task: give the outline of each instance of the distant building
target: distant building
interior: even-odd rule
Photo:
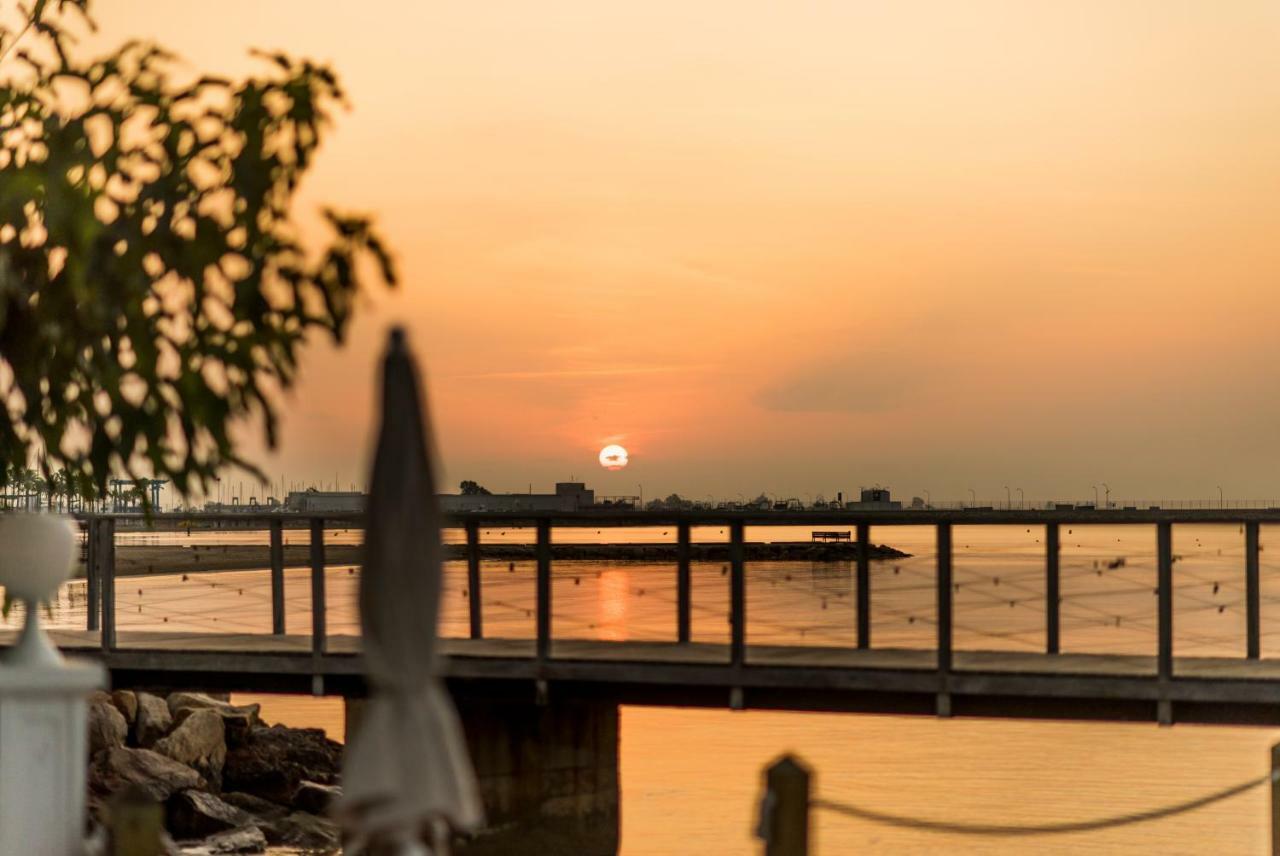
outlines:
[[[869,509],[890,510],[902,509],[901,502],[891,500],[889,489],[877,486],[872,488],[860,488],[860,500],[856,502],[851,502],[846,505],[847,509],[865,510]]]
[[[364,493],[355,491],[321,491],[313,488],[302,491],[292,491],[288,493],[284,505],[286,511],[298,513],[356,513],[364,511],[367,497]]]
[[[555,493],[549,494],[520,493],[506,494],[443,494],[439,496],[441,508],[446,513],[492,511],[525,511],[570,512],[595,506],[595,495],[593,490],[587,488],[584,482],[562,482],[555,485]]]

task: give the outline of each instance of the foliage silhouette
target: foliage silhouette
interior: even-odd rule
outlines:
[[[156,45],[132,41],[96,59],[79,59],[74,52],[74,33],[93,27],[86,0],[37,0],[23,30],[0,28],[0,394],[6,409],[0,421],[0,485],[32,465],[79,496],[102,495],[111,476],[168,478],[183,496],[206,486],[220,469],[231,464],[259,473],[238,451],[233,425],[258,418],[270,447],[276,442],[278,392],[294,384],[301,347],[315,331],[342,341],[357,293],[370,281],[396,282],[395,264],[367,218],[323,211],[327,232],[320,246],[304,246],[292,212],[294,195],[344,94],[330,68],[277,53],[262,55],[266,73],[238,82],[208,76],[181,84],[174,56]]]

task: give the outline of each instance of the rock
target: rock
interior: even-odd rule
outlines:
[[[183,856],[223,856],[223,854],[254,854],[266,852],[267,841],[263,831],[253,825],[244,828],[218,833],[196,844],[182,847],[179,852]]]
[[[130,784],[139,785],[151,799],[161,803],[178,791],[205,787],[206,783],[195,770],[151,750],[117,746],[105,750],[95,758],[89,770],[88,778],[91,792],[100,796],[109,795]]]
[[[110,702],[95,701],[89,705],[87,718],[89,751],[91,756],[105,749],[123,746],[128,732],[128,727],[124,717]]]
[[[196,710],[214,710],[223,718],[228,746],[236,746],[241,742],[253,727],[260,724],[260,704],[235,705],[209,694],[182,692],[175,692],[168,697],[167,704],[176,724],[181,723],[190,712]]]
[[[136,694],[129,690],[116,690],[111,693],[111,701],[124,718],[127,725],[131,728],[136,720],[138,706]]]
[[[223,785],[226,790],[242,791],[282,804],[288,805],[300,783],[306,781],[329,784],[336,782],[341,766],[342,746],[328,739],[320,729],[294,729],[276,724],[274,727],[255,726],[240,745],[227,752]]]
[[[190,790],[173,794],[166,803],[166,827],[171,834],[179,839],[202,838],[221,832],[243,828],[251,825],[256,821],[249,813],[220,799],[212,794],[197,790]]]
[[[291,805],[298,810],[315,814],[325,814],[331,804],[339,799],[342,793],[341,788],[336,785],[326,785],[308,781],[300,782],[291,799]]]
[[[135,742],[142,748],[149,748],[158,740],[166,735],[172,727],[172,718],[165,700],[145,692],[137,692],[135,696],[137,703],[137,715],[134,731]]]
[[[253,795],[241,792],[226,792],[220,795],[223,801],[247,812],[262,820],[268,821],[282,818],[289,814],[291,810],[287,807]]]
[[[172,730],[169,735],[156,741],[153,748],[156,752],[193,768],[199,773],[217,790],[221,790],[222,774],[227,753],[225,730],[221,716],[214,710],[195,710],[185,717],[182,723]]]
[[[315,850],[325,852],[336,849],[340,843],[340,834],[337,824],[327,819],[303,812],[293,812],[287,816],[264,825],[269,843],[275,846],[284,846],[307,850]]]
[[[102,690],[94,690],[88,695],[87,702],[91,704],[103,703],[112,704],[112,698],[110,693]]]

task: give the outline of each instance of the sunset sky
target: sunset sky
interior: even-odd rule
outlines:
[[[405,323],[425,368],[448,482],[470,477],[494,489],[538,489],[575,475],[604,493],[816,495],[881,482],[903,496],[1004,498],[1003,485],[1024,487],[1027,497],[1092,497],[1091,485],[1105,480],[1116,497],[1280,496],[1280,5],[1259,2],[741,2],[370,2],[98,0],[104,40],[154,36],[204,71],[240,74],[256,68],[249,47],[276,48],[333,62],[351,97],[304,190],[303,212],[325,203],[376,214],[405,274],[402,290],[372,294],[345,351],[313,346],[287,411],[281,451],[258,459],[290,480],[363,481],[371,437],[376,359],[389,324]],[[629,468],[605,473],[595,455],[609,441],[630,449]]]

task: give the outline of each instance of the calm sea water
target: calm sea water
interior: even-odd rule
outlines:
[[[941,820],[1019,824],[1078,820],[1163,806],[1259,776],[1267,769],[1267,749],[1280,735],[1268,729],[972,720],[626,707],[622,713],[623,853],[757,853],[751,834],[762,766],[783,751],[796,751],[815,769],[818,795],[878,810]],[[1269,804],[1266,789],[1256,789],[1229,801],[1168,820],[1106,831],[1025,838],[972,837],[900,830],[819,812],[816,816],[817,853],[1265,853],[1268,847]],[[1063,645],[1065,651],[1153,653],[1155,647],[1154,528],[1094,526],[1062,529]],[[1043,641],[1043,533],[1037,528],[976,526],[955,528],[955,639],[961,649],[1037,650]],[[675,635],[674,563],[558,562],[554,568],[554,628],[558,638],[665,639]],[[1175,527],[1175,643],[1177,654],[1244,655],[1243,533],[1233,526]],[[822,645],[854,644],[855,584],[847,563],[748,563],[748,641]],[[263,571],[121,579],[116,590],[121,627],[217,633],[263,631],[270,626],[270,591]],[[925,527],[874,528],[873,539],[913,553],[909,559],[873,563],[873,636],[876,645],[933,647],[933,532]],[[533,564],[483,563],[486,634],[529,637],[533,630]],[[727,577],[720,563],[698,563],[694,569],[694,637],[727,641]],[[341,739],[343,709],[337,699],[254,696],[270,719],[320,726]],[[330,633],[357,633],[355,568],[329,568],[328,599]],[[1271,531],[1263,527],[1263,656],[1280,656],[1280,570],[1265,550]],[[461,636],[466,630],[465,569],[449,563],[441,632]],[[674,529],[620,530],[567,529],[554,532],[555,541],[674,541]],[[286,574],[290,632],[309,632],[309,589],[304,568]],[[150,543],[256,543],[266,547],[265,534],[199,533],[126,537]],[[72,583],[54,606],[54,624],[83,627],[84,583]],[[749,529],[748,540],[807,540],[807,527]],[[529,530],[484,531],[485,540],[529,541]],[[713,527],[694,533],[697,540],[721,540],[725,531]],[[359,532],[333,532],[335,540],[359,539]]]

